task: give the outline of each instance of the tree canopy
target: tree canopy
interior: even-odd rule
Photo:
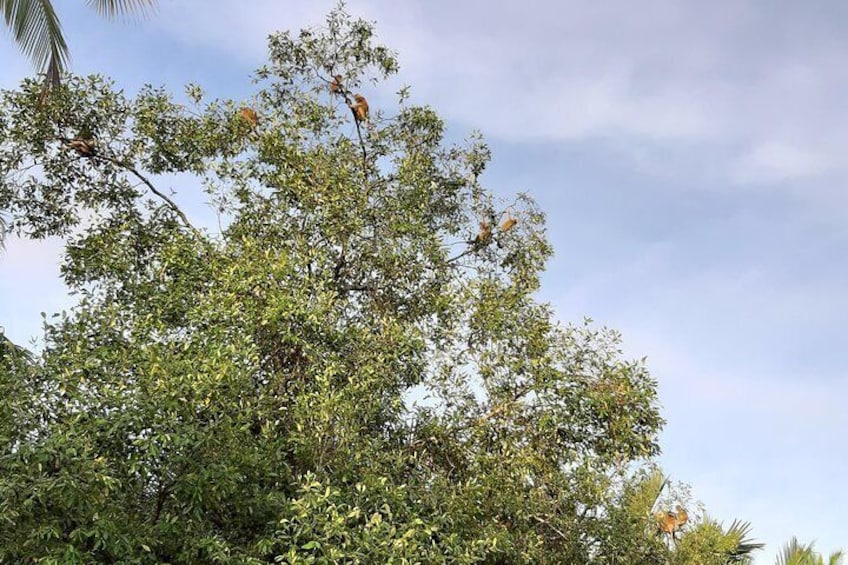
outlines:
[[[411,104],[407,88],[392,99],[380,86],[399,69],[395,53],[375,41],[373,24],[352,18],[340,6],[321,27],[270,37],[270,62],[256,73],[256,94],[243,101],[211,99],[195,84],[186,88],[186,103],[161,88],[147,87],[131,98],[104,77],[67,77],[45,103],[35,79],[0,96],[0,210],[7,210],[9,230],[35,238],[61,234],[68,241],[61,273],[79,304],[45,324],[45,346],[38,358],[0,354],[0,563],[584,563],[619,564],[743,562],[752,550],[745,523],[723,527],[705,516],[670,512],[673,494],[652,462],[662,424],[655,383],[643,361],[623,358],[618,333],[590,323],[563,324],[534,296],[552,249],[545,236],[544,215],[526,193],[499,198],[482,184],[490,150],[476,133],[460,144],[447,143],[444,122],[431,107]],[[195,185],[219,216],[220,227],[196,226],[177,203]],[[667,534],[657,522],[667,509],[676,520]],[[182,179],[188,188],[174,196],[162,185]]]

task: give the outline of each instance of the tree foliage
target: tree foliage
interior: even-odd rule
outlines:
[[[379,86],[399,69],[394,53],[375,42],[372,24],[349,17],[340,6],[321,28],[271,36],[269,64],[257,73],[257,92],[247,101],[209,100],[198,86],[189,86],[185,105],[165,90],[149,87],[130,98],[103,77],[69,77],[40,108],[40,84],[31,80],[0,98],[0,208],[9,212],[9,229],[34,238],[59,235],[69,238],[61,273],[80,303],[46,327],[42,357],[12,378],[3,378],[0,456],[0,562],[93,563],[667,563],[678,547],[658,534],[652,512],[665,482],[646,464],[657,452],[661,424],[654,383],[643,362],[622,358],[618,333],[587,323],[563,326],[534,295],[550,252],[542,213],[526,194],[502,201],[481,184],[490,151],[478,135],[459,145],[446,143],[444,123],[431,107],[410,104],[406,88],[392,106]],[[162,184],[190,179],[220,215],[221,231],[194,226]],[[348,103],[360,91],[372,98],[369,122],[355,121]],[[727,558],[740,547],[730,542],[708,546]]]

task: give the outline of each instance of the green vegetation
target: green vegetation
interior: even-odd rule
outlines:
[[[841,565],[844,561],[844,554],[840,551],[831,554],[827,559],[822,555],[816,552],[813,543],[805,545],[800,543],[796,538],[792,538],[784,547],[777,559],[776,565]]]
[[[444,124],[432,108],[411,105],[404,89],[396,107],[372,102],[369,121],[356,122],[349,107],[356,92],[370,95],[399,68],[392,51],[374,43],[372,26],[337,9],[323,28],[271,37],[269,65],[258,72],[258,90],[249,101],[209,100],[197,86],[189,86],[186,106],[161,89],[147,88],[131,99],[102,77],[68,77],[43,101],[38,80],[0,94],[0,209],[7,212],[9,230],[35,238],[58,235],[68,238],[62,273],[79,305],[46,324],[44,349],[37,358],[3,340],[0,351],[0,563],[476,563],[719,564],[747,562],[759,545],[748,540],[748,524],[734,522],[728,529],[701,514],[652,464],[662,420],[657,407],[656,385],[642,362],[622,358],[617,332],[584,324],[562,326],[534,295],[551,249],[545,237],[544,216],[526,194],[500,201],[480,182],[490,151],[477,135],[460,145],[446,144]],[[220,233],[195,228],[164,186],[196,178],[220,218]]]

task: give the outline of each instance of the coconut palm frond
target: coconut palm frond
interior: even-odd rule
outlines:
[[[6,25],[21,50],[41,72],[46,73],[49,83],[58,84],[59,78],[69,62],[69,52],[58,17],[50,0],[0,0],[0,10],[3,14]]]
[[[157,4],[157,0],[87,0],[87,4],[103,16],[114,19],[137,16],[140,17],[145,17],[155,11]]]
[[[843,551],[838,551],[831,554],[828,559],[828,565],[840,565],[844,562],[844,558],[845,554]]]
[[[648,479],[645,486],[647,492],[649,492],[652,498],[652,504],[649,510],[653,510],[659,500],[662,493],[670,483],[670,478],[658,470],[655,470]]]
[[[812,557],[812,545],[807,545],[801,544],[797,538],[793,537],[787,544],[785,544],[777,558],[776,565],[801,565],[810,561]]]
[[[736,547],[727,555],[731,563],[749,563],[754,552],[762,549],[766,544],[758,542],[749,537],[751,526],[750,522],[745,522],[738,520],[734,520],[731,524],[726,534],[734,537],[737,541]]]
[[[51,86],[58,86],[63,72],[67,69],[70,58],[68,49],[58,17],[51,0],[0,0],[0,7],[6,26],[23,53],[46,78],[45,95]],[[87,0],[88,4],[102,15],[113,19],[126,16],[145,16],[154,11],[157,6],[157,0]]]
[[[831,554],[825,561],[825,557],[815,551],[814,543],[804,544],[800,543],[795,536],[788,543],[784,545],[779,555],[777,556],[776,565],[841,565],[844,561],[844,552],[838,551]]]

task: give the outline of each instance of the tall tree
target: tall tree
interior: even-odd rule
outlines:
[[[48,84],[55,86],[59,83],[61,75],[66,69],[69,59],[69,50],[62,29],[61,23],[51,0],[0,0],[0,10],[3,14],[6,25],[14,40],[40,73],[45,73]],[[87,3],[103,16],[114,18],[126,15],[141,15],[156,5],[156,0],[86,0]]]
[[[258,72],[259,89],[249,101],[209,100],[198,87],[189,86],[187,108],[162,89],[146,88],[132,99],[101,77],[69,77],[38,113],[39,82],[0,95],[0,207],[10,211],[10,229],[34,237],[71,234],[61,272],[81,303],[47,325],[42,357],[16,379],[0,379],[3,437],[0,443],[0,563],[510,563],[616,563],[618,547],[647,565],[665,565],[669,550],[650,529],[650,512],[630,522],[626,541],[611,524],[634,474],[657,454],[661,426],[656,386],[643,361],[622,358],[618,333],[589,323],[563,324],[535,296],[551,248],[546,238],[544,215],[527,195],[496,196],[483,185],[490,151],[477,134],[458,144],[447,143],[445,124],[431,107],[411,104],[408,91],[377,95],[384,80],[399,70],[394,53],[374,41],[374,27],[337,9],[320,28],[271,36],[269,65]],[[214,232],[196,226],[157,180],[196,176],[222,220]]]

